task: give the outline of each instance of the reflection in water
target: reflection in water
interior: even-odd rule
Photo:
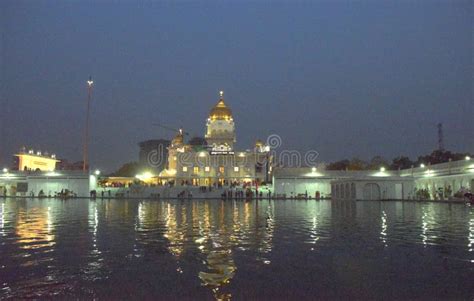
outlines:
[[[165,231],[164,237],[169,240],[169,244],[168,248],[171,254],[177,257],[180,256],[184,249],[184,242],[185,234],[183,230],[182,231],[182,226],[186,224],[186,219],[185,208],[183,205],[180,219],[178,215],[179,213],[176,208],[176,204],[168,203],[166,207],[165,218],[166,233]]]
[[[52,233],[51,207],[38,207],[19,211],[20,212],[17,217],[17,222],[16,233],[18,236],[21,243],[19,248],[26,249],[36,249],[40,248],[51,247],[55,245],[54,235]]]
[[[472,211],[470,211],[469,225],[468,244],[468,248],[469,252],[473,252],[474,240],[474,212]]]
[[[0,222],[0,234],[1,236],[5,236],[5,229],[4,231],[5,225],[5,204],[3,201],[1,205]]]
[[[262,250],[263,254],[267,254],[271,253],[273,245],[272,242],[273,242],[273,238],[275,225],[274,208],[271,202],[270,202],[267,208],[266,215],[266,221],[264,235],[262,241],[263,246]],[[270,264],[271,262],[268,258],[264,258],[262,257],[264,263],[266,264]]]
[[[305,201],[265,201],[239,202],[214,200],[166,201],[108,200],[104,201],[74,200],[7,200],[0,203],[0,298],[25,299],[119,299],[134,297],[138,299],[264,299],[344,299],[369,297],[375,299],[416,299],[421,296],[466,299],[470,294],[464,293],[472,278],[470,268],[458,263],[471,261],[474,247],[474,211],[470,208],[455,205],[404,203],[354,202]],[[410,288],[420,281],[431,285],[419,285],[416,294]],[[393,281],[393,271],[403,274],[399,281]],[[456,258],[457,261],[443,261],[444,258]]]
[[[320,235],[318,227],[320,216],[318,213],[321,211],[316,209],[318,208],[315,207],[312,214],[313,214],[311,231],[310,235],[310,239],[309,243],[312,244],[316,244],[320,239]],[[313,251],[316,249],[312,246],[311,249]]]
[[[383,210],[382,209],[381,222],[381,228],[380,237],[385,247],[387,247],[387,215],[385,211]]]
[[[230,299],[231,295],[230,293],[221,292],[223,286],[228,284],[235,274],[236,268],[232,255],[231,243],[230,242],[229,237],[226,232],[220,233],[211,232],[210,235],[209,244],[208,248],[203,248],[203,253],[207,255],[205,261],[206,271],[201,271],[198,275],[202,282],[202,284],[212,289],[214,297],[218,300],[226,300]]]
[[[423,245],[434,244],[436,243],[436,239],[438,238],[435,231],[434,230],[437,224],[437,223],[432,205],[433,204],[429,204],[422,206],[422,218],[421,216],[422,221],[421,225],[422,233],[420,234],[422,241]]]
[[[228,284],[235,274],[236,268],[232,255],[232,249],[236,242],[236,237],[234,231],[238,229],[229,224],[233,219],[226,215],[224,203],[220,202],[217,209],[217,218],[212,219],[210,203],[206,202],[204,208],[204,214],[200,216],[205,218],[199,221],[199,233],[201,237],[197,238],[196,242],[199,246],[200,251],[206,256],[204,261],[205,271],[200,271],[198,275],[201,280],[203,285],[211,289],[216,300],[230,300],[231,294],[223,291],[223,287]]]
[[[423,207],[422,212],[422,231],[421,236],[423,245],[426,245],[427,239],[428,224],[427,221],[428,217],[427,214],[426,209],[427,208]]]
[[[98,214],[97,203],[95,202],[90,202],[89,205],[89,218],[88,220],[89,228],[91,231],[92,236],[93,240],[93,247],[96,248],[97,246],[97,236],[98,222],[99,224],[98,218]]]
[[[204,270],[200,271],[198,275],[203,285],[211,289],[215,298],[219,300],[230,299],[231,294],[224,291],[237,271],[233,256],[236,250],[243,252],[250,251],[257,252],[255,258],[265,264],[270,264],[270,259],[264,255],[271,253],[274,228],[274,209],[271,203],[265,204],[245,202],[206,202],[193,204],[192,223],[197,230],[194,242],[203,256]],[[265,208],[264,214],[260,216],[259,207]]]
[[[333,204],[321,202],[317,201],[318,202],[308,202],[307,214],[308,216],[307,221],[306,221],[309,233],[308,237],[305,239],[305,243],[309,244],[309,251],[318,251],[330,237],[331,219],[330,215]]]
[[[91,239],[91,246],[88,253],[87,257],[88,261],[86,266],[84,269],[84,278],[90,280],[97,280],[102,278],[104,272],[103,269],[103,260],[102,253],[99,249],[98,244],[98,237],[99,217],[97,205],[96,201],[90,201],[88,208],[88,227]]]

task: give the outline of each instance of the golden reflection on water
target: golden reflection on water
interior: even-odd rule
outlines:
[[[184,247],[185,233],[181,229],[181,225],[185,225],[186,221],[185,206],[182,206],[180,220],[178,220],[178,213],[176,209],[176,204],[168,203],[166,207],[165,216],[165,222],[166,230],[164,235],[169,241],[168,250],[169,248],[170,253],[177,257],[179,257],[183,251]]]
[[[259,203],[238,202],[226,203],[222,202],[200,201],[189,203],[183,203],[170,201],[163,204],[164,210],[157,216],[163,216],[165,229],[163,236],[167,239],[167,250],[177,259],[177,273],[183,273],[179,260],[183,253],[194,246],[202,257],[203,268],[198,274],[201,284],[211,289],[214,297],[218,300],[227,300],[231,298],[230,294],[224,292],[225,288],[230,282],[236,273],[237,269],[233,256],[235,249],[245,251],[252,245],[258,250],[256,259],[266,264],[270,264],[270,260],[264,255],[271,252],[274,228],[274,210],[271,204],[266,205],[263,216],[259,216]],[[141,225],[148,208],[140,204],[138,208],[138,225],[136,229],[141,230]]]
[[[200,230],[201,237],[196,240],[200,245],[199,248],[205,257],[204,262],[205,270],[199,272],[198,277],[200,278],[203,285],[211,289],[216,300],[229,300],[232,295],[223,291],[223,287],[228,284],[234,276],[237,268],[232,256],[233,251],[232,249],[238,242],[238,237],[234,232],[239,231],[239,227],[233,227],[234,215],[233,213],[229,219],[225,211],[224,202],[220,202],[216,211],[217,216],[213,215],[210,210],[210,204],[207,202],[205,206],[204,215],[205,222],[200,225],[204,226]],[[228,222],[232,223],[229,226]]]
[[[29,209],[22,209],[17,216],[17,220],[16,233],[21,243],[19,248],[26,249],[35,249],[45,247],[50,247],[55,245],[53,230],[53,224],[51,218],[51,207],[37,207]]]

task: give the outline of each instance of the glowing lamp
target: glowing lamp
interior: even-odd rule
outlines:
[[[53,177],[60,176],[60,174],[53,171],[46,173],[46,177],[47,176]]]
[[[150,179],[154,176],[149,172],[143,172],[145,173],[136,175],[136,179],[137,178],[142,181],[145,181]]]

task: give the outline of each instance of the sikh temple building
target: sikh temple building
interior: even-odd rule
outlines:
[[[169,147],[166,168],[160,173],[159,178],[162,182],[172,183],[176,185],[216,186],[236,184],[269,182],[271,167],[270,148],[258,139],[252,149],[236,151],[234,147],[236,142],[235,125],[231,109],[225,103],[222,90],[217,104],[212,108],[206,121],[206,130],[204,135],[207,145],[199,148],[186,144],[184,140],[184,134],[182,130],[173,138]]]

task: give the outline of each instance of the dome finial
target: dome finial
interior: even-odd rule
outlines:
[[[220,97],[222,100],[224,92],[225,91],[220,90],[222,91],[219,91]]]

